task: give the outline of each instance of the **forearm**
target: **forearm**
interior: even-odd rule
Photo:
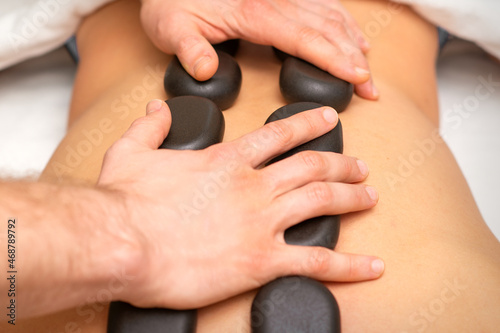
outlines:
[[[0,184],[0,195],[3,199],[0,205],[0,214],[5,221],[12,217],[16,219],[15,230],[15,241],[16,257],[14,262],[8,262],[6,255],[2,260],[5,272],[12,270],[16,271],[16,285],[15,300],[19,315],[28,317],[52,312],[91,301],[88,297],[95,296],[99,290],[108,289],[115,276],[133,276],[132,268],[137,259],[138,251],[132,238],[133,232],[126,229],[124,221],[125,209],[118,194],[102,189],[83,187],[63,187],[40,183],[29,183],[16,182]],[[2,304],[6,304],[11,300],[5,300],[10,283],[7,279],[2,279]],[[112,298],[118,299],[123,288],[112,288]],[[8,224],[4,224],[5,232]]]

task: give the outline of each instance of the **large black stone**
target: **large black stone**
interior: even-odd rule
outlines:
[[[206,148],[211,145],[221,142],[224,134],[225,123],[222,113],[215,103],[206,98],[194,96],[179,96],[166,101],[170,109],[172,117],[172,124],[168,135],[159,148],[186,150],[197,150]]]
[[[313,246],[323,246],[331,249],[335,248],[338,238],[340,226],[340,216],[320,216],[302,222],[286,230],[284,235],[286,243],[294,245]],[[343,144],[342,127],[339,119],[337,126],[329,132],[319,137],[294,148],[287,152],[271,160],[268,164],[271,164],[300,152],[308,150],[333,152],[338,153],[343,153]],[[286,118],[303,111],[321,107],[320,104],[309,102],[301,102],[284,106],[272,113],[270,117],[266,120],[266,123]]]
[[[137,308],[129,304],[121,302],[113,302],[110,306],[107,333],[140,333],[144,332],[153,333],[191,333],[195,332],[197,319],[197,310],[181,311],[155,308],[149,309]]]
[[[206,81],[197,81],[186,72],[179,61],[175,56],[167,68],[164,79],[164,88],[169,97],[173,97],[189,95],[204,97],[213,101],[221,110],[225,110],[233,105],[241,89],[242,77],[241,69],[233,57],[226,53],[221,51],[217,51],[219,62],[218,70],[213,77]]]
[[[333,295],[324,285],[317,281],[303,277],[284,277],[273,281],[261,288],[253,302],[251,310],[251,319],[252,333],[340,333],[340,313],[338,305]]]
[[[295,57],[288,57],[283,63],[280,74],[280,89],[283,96],[289,103],[302,102],[315,102],[327,106],[331,106],[338,112],[344,111],[350,103],[353,93],[353,85],[322,70],[309,63]]]

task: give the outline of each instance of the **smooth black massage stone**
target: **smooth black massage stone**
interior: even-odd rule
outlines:
[[[225,123],[222,113],[215,103],[208,99],[202,97],[192,96],[179,96],[166,101],[170,109],[172,117],[172,124],[168,135],[159,148],[183,150],[197,150],[206,148],[211,145],[221,142],[224,134]]]
[[[287,229],[284,235],[287,244],[309,246],[323,246],[331,249],[335,248],[338,239],[340,224],[340,216],[321,216],[315,218],[309,219]],[[271,160],[268,165],[289,157],[299,152],[308,150],[334,152],[339,153],[343,153],[343,144],[342,127],[339,119],[337,126],[329,132],[319,137],[294,148],[287,152]],[[301,102],[284,106],[272,113],[270,117],[266,120],[266,124],[273,121],[280,120],[304,111],[320,107],[323,105],[310,102]]]
[[[195,332],[197,319],[197,310],[185,310],[181,311],[166,309],[155,308],[149,309],[137,308],[129,304],[122,302],[112,302],[110,306],[107,333],[140,333],[144,332],[153,333],[191,333]]]
[[[283,62],[284,61],[290,56],[289,54],[282,51],[277,48],[273,47],[272,48],[275,55],[279,60]]]
[[[241,70],[237,62],[228,54],[218,50],[219,64],[217,71],[211,79],[204,81],[197,81],[186,72],[179,61],[175,56],[167,68],[164,79],[164,87],[167,94],[171,97],[183,96],[188,95],[204,97],[213,101],[222,110],[227,109],[233,105],[240,91],[242,82],[242,75]]]
[[[214,49],[220,51],[222,51],[232,56],[233,57],[235,56],[239,48],[239,43],[240,43],[239,39],[231,39],[233,40],[228,40],[217,44],[213,44]]]
[[[315,102],[327,106],[331,106],[338,112],[344,111],[350,103],[353,93],[353,85],[322,70],[309,63],[294,57],[288,57],[283,63],[280,74],[280,89],[283,96],[289,103],[300,102]]]
[[[280,278],[268,284],[261,288],[253,302],[251,310],[251,321],[252,333],[340,333],[340,313],[338,305],[333,295],[324,285],[317,281],[308,278],[291,276]]]

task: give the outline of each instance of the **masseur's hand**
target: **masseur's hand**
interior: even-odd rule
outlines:
[[[164,306],[174,308],[200,307],[260,286],[280,276],[299,274],[326,281],[354,281],[378,278],[383,270],[383,263],[374,257],[338,253],[324,248],[287,245],[284,241],[284,229],[314,216],[341,214],[373,207],[377,201],[377,193],[365,185],[355,183],[364,180],[368,172],[365,166],[354,158],[327,152],[303,152],[266,167],[261,166],[270,158],[323,134],[332,129],[337,124],[337,114],[330,108],[316,109],[270,124],[233,142],[217,144],[201,151],[156,150],[168,133],[171,120],[168,105],[158,100],[148,103],[148,115],[135,121],[127,132],[110,149],[106,155],[98,185],[114,190],[124,198],[129,218],[122,230],[134,230],[132,237],[140,245],[142,256],[131,286],[120,298],[139,306]]]
[[[370,75],[368,64],[363,53],[368,51],[369,46],[356,22],[338,0],[188,0],[184,1],[172,0],[142,0],[141,19],[146,32],[157,47],[167,53],[176,54],[185,68],[192,76],[201,81],[209,79],[217,70],[218,58],[210,43],[218,43],[228,39],[242,38],[258,44],[272,45],[283,51],[306,60],[338,77],[353,83],[359,96],[369,99],[378,99],[378,93],[374,87]]]

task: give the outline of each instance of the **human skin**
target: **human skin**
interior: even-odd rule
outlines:
[[[152,100],[146,107],[147,115],[135,120],[123,136],[107,150],[96,186],[93,181],[86,186],[25,182],[0,182],[0,195],[5,198],[0,206],[0,215],[20,217],[16,231],[23,235],[15,244],[24,251],[16,266],[25,278],[19,281],[16,295],[18,318],[41,316],[74,307],[86,301],[86,296],[107,287],[119,271],[134,278],[126,288],[113,288],[113,299],[125,301],[138,306],[184,309],[206,306],[258,287],[280,276],[298,274],[329,281],[355,281],[377,278],[383,271],[383,262],[373,257],[338,253],[322,248],[285,245],[283,233],[287,228],[306,219],[322,215],[335,215],[373,207],[378,197],[375,189],[357,183],[367,178],[368,170],[362,161],[342,155],[323,152],[304,152],[267,167],[261,167],[264,162],[300,144],[324,134],[337,124],[337,114],[331,107],[310,111],[265,126],[237,140],[216,145],[197,152],[187,151],[157,150],[169,131],[171,119],[168,107],[162,100]],[[218,185],[216,198],[201,208],[197,203],[199,189],[214,182]],[[85,156],[102,133],[91,130],[82,132],[89,141],[83,149]],[[108,132],[113,123],[99,121],[99,130]],[[75,159],[83,147],[78,145],[69,152]],[[10,282],[5,278],[0,284],[1,289],[9,289]],[[5,294],[1,294],[1,302],[9,302]],[[221,185],[222,178],[230,180]]]
[[[363,36],[359,27],[355,21],[338,0],[300,0],[296,1],[256,0],[239,0],[235,1],[221,0],[210,1],[194,0],[181,2],[174,0],[141,0],[141,19],[145,32],[159,49],[169,54],[176,54],[186,71],[199,81],[206,80],[214,74],[218,64],[218,57],[209,42],[216,44],[224,40],[240,38],[259,44],[272,45],[283,51],[306,60],[336,76],[355,84],[355,91],[361,97],[373,100],[379,98],[370,76],[369,67],[364,54],[369,50],[369,45]]]
[[[9,253],[23,253],[17,259],[11,256],[10,266],[4,271],[19,271],[9,280],[0,281],[1,290],[10,290],[0,296],[2,303],[10,303],[15,296],[17,319],[49,314],[86,303],[86,296],[110,287],[113,291],[113,299],[125,301],[138,306],[182,309],[202,307],[258,287],[282,275],[308,275],[313,278],[334,281],[358,281],[379,277],[383,270],[383,262],[371,257],[336,253],[328,249],[286,245],[283,232],[289,227],[306,219],[321,215],[333,215],[373,207],[377,200],[376,192],[370,194],[365,185],[351,184],[365,179],[367,170],[358,160],[341,155],[311,152],[300,154],[267,167],[257,168],[265,161],[332,129],[337,123],[337,114],[331,107],[312,110],[264,127],[235,141],[216,145],[201,151],[157,150],[168,132],[171,119],[167,105],[163,101],[155,100],[147,104],[147,115],[136,120],[122,137],[108,151],[96,186],[59,185],[40,182],[4,182],[0,184],[0,194],[4,199],[0,207],[0,215],[17,217],[9,226]],[[218,185],[216,197],[199,207],[195,201],[206,184]],[[127,287],[116,288],[116,274],[131,277]],[[334,202],[326,196],[321,196],[321,192],[332,192],[331,198],[338,197]]]
[[[355,97],[347,110],[340,115],[344,128],[345,154],[363,159],[371,168],[367,182],[379,189],[380,201],[376,208],[360,213],[342,215],[340,239],[335,250],[342,252],[374,254],[385,260],[386,270],[379,280],[361,283],[327,283],[340,305],[343,332],[398,332],[495,331],[499,324],[497,310],[500,306],[500,245],[483,221],[462,175],[452,155],[437,133],[438,119],[435,72],[437,45],[437,30],[406,7],[390,5],[381,1],[343,1],[369,38],[372,47],[367,59],[382,97],[376,103]],[[92,128],[103,116],[115,120],[116,133],[109,133],[108,145],[143,111],[131,107],[130,102],[139,104],[139,100],[120,101],[124,91],[129,95],[148,78],[148,66],[154,68],[159,63],[158,81],[170,59],[154,48],[129,20],[120,24],[120,18],[113,15],[119,7],[109,7],[92,16],[82,25],[79,35],[83,59],[77,79],[72,107],[73,119],[79,118],[71,127],[69,135],[51,162],[66,159],[64,145],[77,144],[83,139],[82,130]],[[270,113],[285,103],[280,95],[277,82],[280,65],[268,48],[243,43],[237,59],[242,69],[244,79],[241,94],[233,107],[225,112],[226,128],[225,141],[229,141],[260,127]],[[255,292],[250,292],[199,310],[197,332],[248,332],[250,319],[249,310]],[[105,332],[107,311],[105,304],[96,305],[69,311],[23,323],[25,329],[41,327],[46,330],[63,331],[68,323],[73,323],[84,332]],[[64,177],[95,182],[106,143]],[[155,88],[151,82],[142,103],[150,99],[166,97],[159,82]],[[50,163],[44,177],[58,180]],[[389,14],[383,26],[376,19],[381,13]],[[126,40],[117,37],[125,34],[133,37]],[[97,34],[106,27],[109,35]]]

